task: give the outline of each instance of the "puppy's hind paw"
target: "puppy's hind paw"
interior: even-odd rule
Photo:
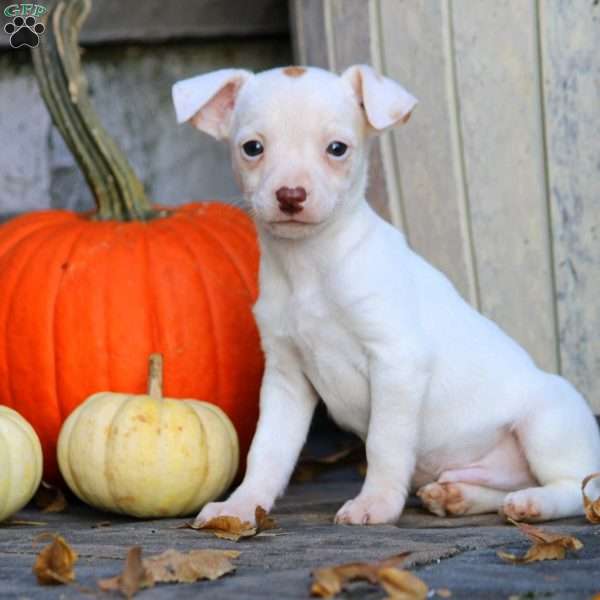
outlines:
[[[460,485],[452,483],[440,483],[434,482],[426,485],[418,490],[417,495],[428,510],[437,516],[444,517],[448,515],[457,516],[467,513],[468,505],[463,495]]]

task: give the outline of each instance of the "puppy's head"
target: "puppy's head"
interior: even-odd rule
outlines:
[[[305,237],[334,218],[337,213],[360,202],[366,185],[367,155],[371,136],[407,120],[416,103],[415,99],[398,84],[378,74],[369,66],[359,65],[348,68],[341,76],[317,68],[287,67],[254,74],[244,70],[226,69],[180,81],[173,86],[173,98],[179,123],[189,121],[197,128],[217,138],[229,140],[235,174],[260,226],[277,236],[292,238]]]

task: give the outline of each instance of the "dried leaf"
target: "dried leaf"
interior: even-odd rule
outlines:
[[[340,593],[346,584],[353,581],[362,580],[367,581],[372,584],[380,583],[379,572],[389,569],[393,569],[404,561],[411,552],[404,552],[379,562],[373,563],[349,563],[340,565],[321,568],[313,571],[313,582],[310,590],[312,595],[327,598],[332,597]]]
[[[225,539],[232,541],[238,541],[242,538],[255,536],[257,533],[257,528],[253,526],[247,521],[242,522],[238,517],[230,516],[220,516],[214,518],[199,526],[194,528],[211,532],[218,538]]]
[[[257,531],[261,532],[266,530],[275,529],[278,527],[276,522],[273,518],[268,516],[268,514],[262,506],[257,506],[255,510],[255,518]]]
[[[151,575],[155,582],[177,582],[190,583],[202,579],[215,580],[236,569],[230,559],[238,557],[240,553],[232,550],[220,550],[196,549],[184,554],[171,549],[157,556],[151,557],[143,561],[144,565]]]
[[[78,558],[77,554],[68,544],[63,537],[55,534],[43,534],[36,539],[52,539],[51,543],[44,547],[38,555],[33,567],[33,571],[37,578],[39,584],[44,585],[66,584],[75,580],[74,565]]]
[[[435,590],[435,593],[440,597],[444,598],[448,598],[452,597],[452,592],[447,588],[439,588]]]
[[[332,470],[340,466],[351,465],[356,465],[360,473],[360,467],[365,461],[365,448],[363,443],[352,445],[330,454],[322,457],[315,457],[309,456],[301,457],[292,477],[293,481],[298,482],[305,482],[312,481],[319,477],[322,473]]]
[[[582,482],[581,487],[585,514],[589,522],[596,524],[600,522],[600,497],[599,497],[592,501],[585,493],[585,489],[590,481],[599,477],[600,477],[600,471],[587,476]]]
[[[11,520],[1,522],[0,525],[1,527],[14,526],[32,526],[36,527],[43,526],[47,526],[48,524],[47,522],[35,521],[25,520],[9,519]]]
[[[546,531],[535,526],[510,520],[513,524],[517,526],[521,532],[527,536],[533,543],[524,556],[520,557],[513,554],[500,551],[497,553],[500,558],[517,564],[521,564],[546,560],[561,560],[565,558],[567,550],[580,550],[583,546],[582,542],[574,537]]]
[[[34,497],[34,502],[39,509],[43,512],[49,513],[62,512],[68,508],[68,504],[65,496],[62,490],[57,487],[42,481]]]
[[[333,597],[341,592],[346,583],[359,580],[365,580],[373,584],[377,584],[377,569],[374,565],[366,563],[349,563],[337,566],[321,568],[313,571],[313,583],[310,590],[312,595],[325,598]]]
[[[233,541],[238,541],[243,538],[256,536],[260,532],[265,530],[277,528],[277,524],[268,514],[262,506],[256,506],[255,513],[256,527],[246,521],[241,521],[238,517],[232,516],[222,516],[216,517],[200,525],[196,523],[185,523],[182,527],[207,531],[213,533],[216,537]]]
[[[407,571],[391,567],[387,567],[379,570],[377,575],[382,586],[387,593],[390,600],[426,600],[428,592],[428,587],[422,580],[415,575]]]
[[[104,591],[120,591],[122,595],[129,599],[133,597],[140,589],[153,586],[154,582],[152,578],[145,568],[141,558],[142,550],[138,545],[129,549],[121,575],[108,579],[99,580],[98,587]]]
[[[98,581],[99,588],[104,591],[120,591],[125,597],[130,598],[141,589],[153,586],[157,583],[165,582],[176,583],[190,583],[203,579],[214,580],[236,569],[230,559],[239,557],[239,552],[228,550],[193,550],[187,553],[183,553],[170,549],[159,555],[141,559],[141,550],[138,546],[129,550],[123,572],[120,576]]]

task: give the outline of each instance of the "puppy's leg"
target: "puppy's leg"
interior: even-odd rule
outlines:
[[[268,357],[261,390],[260,415],[256,432],[248,455],[246,475],[242,483],[226,501],[207,504],[196,518],[196,522],[204,522],[220,515],[238,516],[241,520],[255,523],[255,508],[260,505],[267,511],[271,509],[277,496],[282,493],[288,482],[306,437],[317,401],[316,393],[297,366],[295,358],[283,350],[275,357]]]
[[[467,515],[498,512],[502,505],[507,492],[493,489],[478,485],[456,482],[433,482],[424,486],[417,491],[417,495],[421,500],[424,506],[431,512],[441,517]]]
[[[335,517],[335,522],[342,524],[364,524],[387,523],[396,521],[403,510],[415,464],[416,444],[419,427],[419,411],[429,376],[428,362],[418,349],[408,355],[394,351],[393,347],[384,347],[384,355],[375,357],[371,360],[369,372],[371,388],[371,410],[366,445],[368,467],[364,485],[359,495],[344,504]],[[397,361],[390,364],[391,356]]]
[[[600,438],[596,421],[584,400],[568,382],[558,376],[544,375],[543,382],[529,393],[542,396],[545,402],[535,402],[533,396],[526,400],[538,408],[517,425],[517,434],[531,469],[540,486],[523,489],[507,494],[501,511],[508,517],[518,520],[542,521],[583,514],[583,509],[580,485],[585,476],[600,469]]]

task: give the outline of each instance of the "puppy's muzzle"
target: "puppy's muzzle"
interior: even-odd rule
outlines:
[[[302,203],[305,202],[307,195],[305,188],[301,187],[292,188],[286,187],[280,187],[275,194],[279,205],[279,209],[284,213],[288,215],[293,215],[302,211],[303,209]]]

